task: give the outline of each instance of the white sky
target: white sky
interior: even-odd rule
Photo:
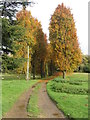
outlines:
[[[65,6],[70,8],[72,13],[73,13],[74,19],[76,24],[77,34],[80,46],[81,49],[84,54],[88,54],[88,1],[90,0],[31,0],[34,1],[36,3],[38,3],[33,6],[34,7],[29,7],[28,10],[30,10],[33,17],[37,18],[40,22],[41,21],[42,26],[44,33],[46,33],[49,39],[49,31],[48,29],[51,16],[55,10],[56,7],[63,2]]]

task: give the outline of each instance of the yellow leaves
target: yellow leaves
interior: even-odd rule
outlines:
[[[57,43],[56,45],[56,49],[59,49],[59,47]]]
[[[53,59],[60,69],[60,70],[64,70],[69,71],[74,70],[80,62],[81,60],[81,50],[79,48],[77,37],[76,31],[75,24],[73,17],[73,15],[71,13],[70,9],[66,8],[62,3],[62,5],[58,5],[58,6],[55,11],[51,18],[49,30],[50,32],[50,38],[49,38],[51,46],[52,46],[53,50],[54,57]]]
[[[65,14],[63,13],[60,15],[64,18],[65,18]]]
[[[34,41],[35,39],[34,40],[34,36],[35,38],[34,33],[36,29],[36,25],[35,25],[37,22],[37,20],[32,17],[30,12],[26,10],[22,9],[24,10],[22,10],[18,13],[17,14],[17,20],[18,20],[20,25],[21,25],[25,28],[25,32],[24,39],[30,46],[35,43]]]
[[[59,30],[57,29],[59,29],[59,25],[57,24],[55,25],[55,29]]]
[[[22,21],[25,20],[32,18],[31,17],[31,13],[28,11],[23,9],[24,10],[20,10],[22,11],[18,12],[16,16],[17,20],[21,21],[22,19]]]
[[[16,43],[20,46],[19,47],[16,53],[16,57],[20,58],[24,58],[27,59],[27,46],[28,44],[30,49],[29,50],[30,65],[31,63],[31,58],[36,60],[37,57],[37,61],[35,61],[39,64],[41,60],[42,60],[44,63],[46,58],[47,52],[47,39],[46,35],[44,35],[40,21],[39,23],[38,20],[33,18],[31,14],[31,13],[24,9],[18,13],[17,13],[16,17],[17,16],[18,25],[21,25],[25,30],[24,34],[22,38],[21,43],[19,42]],[[27,64],[26,60],[23,65],[23,67],[20,67],[20,70],[24,71],[25,74],[26,72],[26,65],[27,67],[26,62]],[[39,68],[41,67],[38,64]],[[34,58],[33,57],[34,55]],[[31,68],[31,65],[30,66]]]
[[[55,23],[57,23],[57,20],[55,20]]]

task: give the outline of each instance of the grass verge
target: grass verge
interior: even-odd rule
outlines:
[[[3,115],[10,110],[10,109],[19,97],[24,91],[30,89],[28,88],[32,87],[32,85],[33,85],[38,81],[36,80],[29,80],[28,82],[25,80],[20,80],[22,79],[18,80],[16,80],[12,77],[14,76],[10,77],[13,78],[9,80],[8,78],[8,80],[6,79],[2,80],[2,115]]]
[[[82,94],[72,94],[72,92],[70,93],[66,93],[62,91],[58,92],[60,91],[55,91],[52,89],[52,86],[56,84],[57,85],[53,87],[55,87],[54,89],[56,90],[59,83],[60,84],[64,86],[62,87],[66,87],[64,89],[66,88],[67,91],[70,88],[70,86],[67,90],[67,87],[65,86],[68,86],[69,82],[63,82],[65,83],[61,82],[60,83],[60,79],[62,81],[62,79],[63,78],[60,77],[56,78],[56,82],[54,78],[54,81],[50,81],[47,85],[47,91],[49,95],[51,98],[52,99],[56,102],[58,108],[61,109],[68,118],[73,118],[77,120],[81,118],[86,118],[87,120],[88,116],[88,94],[84,95],[85,94],[80,95]],[[83,74],[74,74],[71,76],[67,76],[66,81],[67,80],[73,81],[73,82],[74,83],[69,85],[76,87],[74,86],[80,87],[81,85],[83,89],[85,87],[87,86],[88,88],[88,81],[87,76],[89,75]],[[79,82],[77,81],[82,82],[82,84],[80,84],[76,85],[76,82]],[[85,82],[85,86],[83,83],[83,82]],[[68,80],[67,79],[67,78],[69,78]],[[58,84],[57,83],[58,80]]]
[[[29,117],[32,118],[37,118],[40,112],[40,109],[38,107],[38,92],[41,86],[41,84],[38,84],[34,89],[34,91],[32,95],[30,97],[29,103],[27,108],[28,114]]]

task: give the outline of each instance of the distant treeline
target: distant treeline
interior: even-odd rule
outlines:
[[[79,67],[74,71],[76,72],[83,72],[90,73],[90,55],[83,55],[82,58],[82,62]]]

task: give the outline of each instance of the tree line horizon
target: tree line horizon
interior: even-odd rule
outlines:
[[[47,35],[43,32],[41,23],[35,18],[32,16],[30,11],[27,11],[25,6],[24,5],[22,10],[17,12],[16,16],[16,20],[13,20],[13,22],[5,17],[1,18],[2,22],[2,46],[5,46],[13,51],[12,56],[8,56],[6,50],[2,56],[2,72],[14,71],[14,73],[23,74],[27,75],[27,61],[29,57],[29,73],[31,75],[32,74],[33,75],[33,79],[35,79],[35,75],[41,74],[41,78],[45,77],[49,75],[53,75],[54,72],[58,70],[62,72],[63,73],[63,77],[64,79],[67,72],[72,72],[78,68],[82,62],[82,53],[78,42],[77,33],[74,20],[73,15],[71,12],[70,8],[68,8],[62,3],[61,5],[59,4],[51,17],[49,25],[49,39],[50,43],[47,42]],[[28,45],[29,47],[29,56],[28,55]]]

